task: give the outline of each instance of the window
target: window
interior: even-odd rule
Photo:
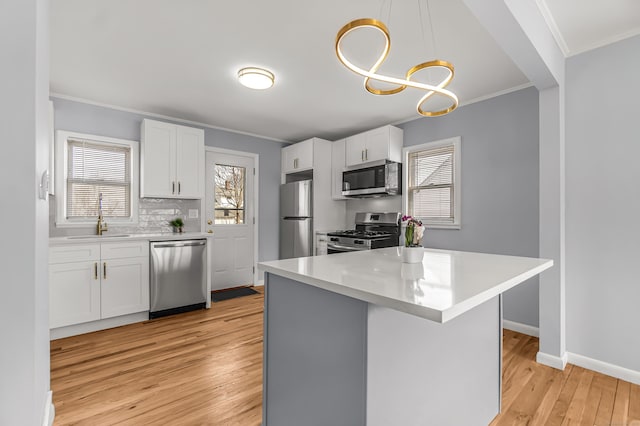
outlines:
[[[420,219],[427,227],[460,229],[460,137],[404,148],[405,167],[404,172],[404,188],[403,205],[407,214]]]
[[[245,167],[216,164],[215,167],[215,208],[215,224],[244,224],[245,222]]]
[[[94,223],[101,210],[106,220],[113,223],[133,223],[137,221],[137,209],[138,187],[137,182],[138,142],[58,131],[56,159],[58,171],[63,171],[63,175],[55,179],[58,184],[57,216],[56,225],[61,226],[84,226]]]

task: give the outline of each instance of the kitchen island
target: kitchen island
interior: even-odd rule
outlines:
[[[266,273],[263,409],[263,426],[303,426],[486,425],[500,412],[501,374],[502,293],[551,267],[552,260],[442,250],[426,249],[422,263],[406,264],[401,261],[401,248],[394,248],[265,262],[259,265]]]

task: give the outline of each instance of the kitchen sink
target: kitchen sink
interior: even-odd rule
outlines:
[[[95,235],[90,235],[72,236],[66,238],[70,239],[83,239],[104,238],[118,238],[129,237],[132,235],[128,234],[117,234],[113,235],[101,235],[103,236]]]

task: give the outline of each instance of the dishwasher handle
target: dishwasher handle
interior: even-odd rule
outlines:
[[[193,241],[182,241],[167,243],[152,243],[152,247],[162,248],[171,247],[178,247],[199,246],[203,246],[207,243],[206,242],[205,240],[197,240]]]

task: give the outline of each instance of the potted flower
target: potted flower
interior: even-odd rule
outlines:
[[[169,223],[174,229],[174,232],[182,233],[183,232],[184,222],[182,218],[178,217],[179,218],[176,218]]]
[[[403,263],[417,263],[422,261],[424,250],[422,245],[422,241],[424,232],[424,228],[421,221],[412,217],[413,216],[404,215],[401,220],[405,223],[405,243],[402,252]]]

